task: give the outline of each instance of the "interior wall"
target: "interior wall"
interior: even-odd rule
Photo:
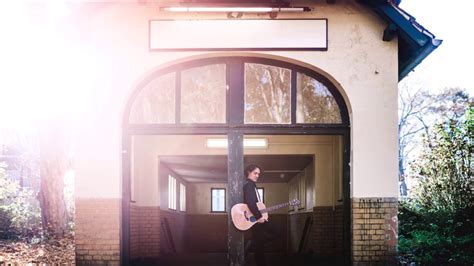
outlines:
[[[160,208],[163,210],[168,210],[168,199],[169,195],[168,186],[168,177],[169,175],[173,176],[176,180],[176,211],[180,211],[180,184],[186,185],[186,190],[188,189],[189,183],[185,181],[182,177],[173,171],[163,163],[158,163],[157,167],[158,169],[159,183],[159,187],[158,185],[159,190]]]
[[[294,212],[301,212],[312,211],[314,206],[314,198],[315,168],[315,164],[314,160],[300,173],[291,180],[288,184],[288,190],[289,200],[297,199],[301,201],[301,205],[297,206],[289,207],[289,211]]]
[[[264,188],[264,202],[266,207],[270,207],[279,204],[284,203],[288,201],[288,183],[257,183],[257,188]],[[270,214],[288,214],[288,208],[281,208],[270,213]]]
[[[226,189],[226,202],[228,199],[228,194],[227,183],[190,183],[187,190],[187,207],[188,205],[187,212],[189,214],[204,214],[221,215],[218,213],[211,213],[211,188],[222,188]],[[227,202],[226,203],[226,209],[227,207]],[[230,210],[225,210],[228,212]]]
[[[167,177],[165,183],[158,182],[159,156],[164,155],[227,155],[227,149],[207,148],[205,144],[208,137],[220,137],[199,135],[191,136],[173,136],[164,135],[160,136],[133,136],[134,150],[134,163],[134,187],[137,204],[141,206],[168,206],[167,187]],[[249,137],[268,138],[268,149],[245,149],[243,153],[250,155],[263,154],[300,154],[313,155],[315,159],[313,168],[314,174],[309,170],[307,176],[313,176],[312,180],[306,180],[306,209],[310,210],[315,206],[333,206],[337,201],[337,179],[342,171],[341,164],[337,162],[338,154],[337,136],[285,136],[267,135],[265,136],[247,136]],[[289,193],[285,193],[287,199],[279,198],[275,199],[269,198],[269,203],[280,201],[287,202]],[[196,207],[199,213],[206,208]]]
[[[220,137],[218,136],[180,136],[162,135],[160,136],[133,136],[132,138],[134,145],[134,151],[133,164],[135,169],[132,169],[133,173],[134,193],[136,196],[136,201],[139,206],[161,206],[167,209],[168,203],[168,179],[162,180],[158,183],[158,174],[160,169],[159,160],[159,156],[164,155],[227,155],[227,149],[206,149],[205,142],[207,137]]]
[[[307,178],[314,178],[310,181],[306,180],[306,210],[311,210],[315,206],[332,206],[335,202],[335,191],[334,186],[336,185],[334,179],[340,178],[337,174],[342,168],[342,164],[336,163],[335,159],[337,136],[315,136],[263,135],[256,135],[247,137],[268,138],[268,149],[258,149],[246,150],[244,154],[305,154],[314,156],[314,166],[312,170],[314,174],[310,171],[306,174]]]

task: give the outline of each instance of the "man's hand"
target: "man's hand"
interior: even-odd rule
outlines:
[[[267,221],[263,218],[265,217],[261,217],[261,218],[257,220],[257,223],[263,223]]]

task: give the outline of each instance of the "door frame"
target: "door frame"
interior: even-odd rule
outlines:
[[[341,94],[333,84],[324,76],[310,69],[291,63],[272,59],[253,57],[220,57],[201,59],[183,63],[158,70],[140,83],[128,101],[124,112],[122,134],[122,203],[120,241],[120,249],[121,265],[130,265],[130,210],[131,188],[131,136],[148,135],[226,135],[229,140],[228,154],[229,184],[231,183],[240,190],[229,190],[229,206],[241,198],[241,188],[243,181],[243,135],[342,135],[343,143],[343,255],[346,262],[350,262],[351,243],[350,216],[351,209],[350,194],[350,124],[347,106]],[[132,105],[141,90],[152,80],[158,76],[175,71],[179,73],[184,69],[206,65],[215,63],[226,63],[226,79],[229,87],[226,97],[226,124],[180,124],[179,117],[179,99],[176,99],[176,123],[164,125],[150,124],[129,124],[129,117]],[[258,63],[291,69],[291,124],[278,125],[256,124],[244,124],[244,63]],[[326,86],[332,94],[340,107],[342,124],[296,124],[296,73],[303,73],[315,78]],[[239,262],[243,261],[243,233],[229,230],[229,254],[232,261]],[[177,73],[176,97],[179,97],[180,75]]]

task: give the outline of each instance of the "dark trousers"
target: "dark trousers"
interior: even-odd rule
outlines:
[[[265,255],[265,244],[270,242],[281,237],[281,233],[277,229],[274,224],[270,222],[266,222],[261,224],[257,222],[252,228],[252,246],[254,250],[255,254],[255,261],[258,266],[266,266]]]

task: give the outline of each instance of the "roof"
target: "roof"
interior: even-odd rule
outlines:
[[[398,45],[399,79],[400,81],[432,52],[441,45],[442,40],[436,39],[434,35],[417,22],[414,17],[409,14],[398,6],[401,1],[385,0],[358,0],[369,7],[389,24],[384,31],[383,36],[383,41],[389,41],[393,39],[393,37],[398,36]]]

